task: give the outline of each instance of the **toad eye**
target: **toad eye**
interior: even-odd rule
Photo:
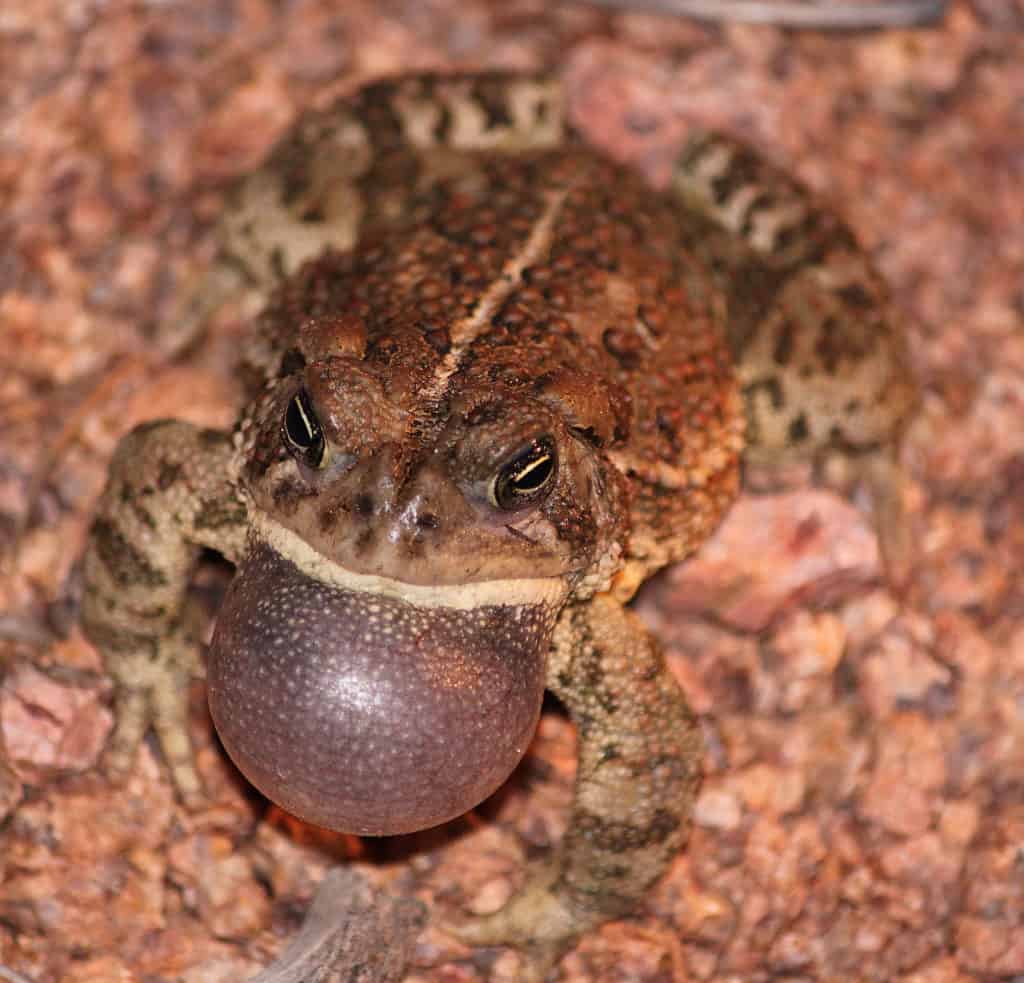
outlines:
[[[289,401],[283,423],[283,430],[286,443],[290,451],[301,461],[312,469],[322,469],[326,464],[326,444],[320,424],[312,408],[308,395],[304,390],[300,390]]]
[[[491,483],[489,496],[492,505],[506,511],[515,510],[538,501],[550,491],[557,467],[557,457],[554,442],[549,436],[543,436],[535,439],[501,467]]]

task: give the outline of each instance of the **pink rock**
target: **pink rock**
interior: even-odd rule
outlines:
[[[113,724],[111,713],[100,703],[100,690],[61,682],[50,677],[31,666],[23,665],[7,676],[0,694],[0,724],[9,759],[17,765],[39,768],[80,771],[90,768],[97,760]]]
[[[731,626],[746,631],[760,631],[770,625],[796,601],[822,606],[873,583],[880,575],[879,552],[874,532],[859,511],[835,494],[816,489],[768,495],[745,495],[738,501],[710,541],[704,544],[695,556],[670,573],[671,603],[679,609],[713,615]]]

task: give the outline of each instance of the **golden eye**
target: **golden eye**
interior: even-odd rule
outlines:
[[[311,469],[320,469],[326,465],[326,444],[320,424],[312,408],[310,399],[304,390],[300,390],[289,400],[283,423],[283,429],[286,442],[291,452]]]
[[[506,463],[502,467],[492,481],[490,491],[490,500],[493,505],[505,511],[515,510],[538,501],[550,491],[557,468],[557,457],[554,442],[550,437],[544,436],[535,439]]]

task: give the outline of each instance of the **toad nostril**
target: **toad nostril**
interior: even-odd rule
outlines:
[[[430,513],[423,513],[416,518],[416,525],[422,529],[437,529],[440,525],[440,519],[436,514]]]
[[[375,510],[375,503],[373,497],[364,493],[357,496],[353,502],[352,509],[355,514],[361,516],[369,516],[373,514]]]

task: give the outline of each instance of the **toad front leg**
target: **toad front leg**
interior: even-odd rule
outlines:
[[[107,773],[122,779],[132,765],[139,743],[150,725],[154,726],[179,792],[186,803],[196,802],[202,792],[187,734],[187,683],[196,663],[194,645],[185,637],[181,614],[186,588],[198,550],[205,545],[237,561],[245,542],[245,505],[237,498],[231,478],[231,437],[224,432],[200,429],[177,421],[163,421],[136,427],[118,446],[90,534],[84,565],[83,629],[103,654],[116,685],[116,730],[105,760]]]
[[[472,944],[517,944],[530,950],[540,964],[551,963],[578,935],[603,922],[631,911],[683,846],[700,776],[701,739],[697,723],[656,642],[636,615],[606,593],[582,604],[570,605],[563,613],[555,632],[547,685],[568,707],[579,731],[578,771],[569,828],[557,852],[501,911],[459,929],[460,938]]]

